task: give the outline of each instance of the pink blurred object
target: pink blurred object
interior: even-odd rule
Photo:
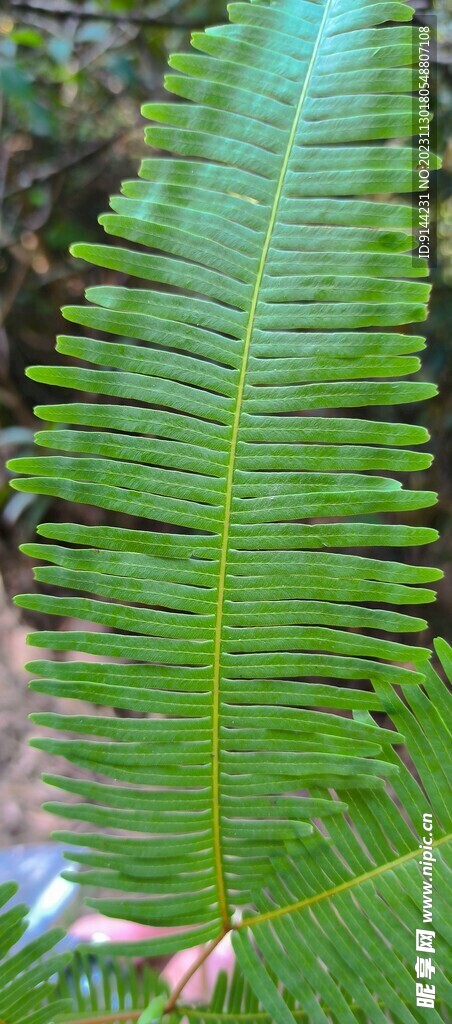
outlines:
[[[76,941],[97,943],[106,942],[127,942],[134,943],[178,933],[181,929],[176,927],[158,928],[92,913],[80,918],[69,927],[68,932]],[[192,1003],[208,1001],[213,991],[216,979],[220,970],[224,970],[231,977],[234,965],[234,955],[230,935],[226,936],[189,980],[183,990],[183,1000]],[[192,948],[179,951],[171,957],[161,971],[161,975],[168,983],[171,991],[175,988],[184,976],[202,955],[203,947],[197,946]]]
[[[234,955],[230,936],[228,933],[212,952],[208,958],[193,975],[183,989],[182,1002],[195,1003],[208,1000],[212,994],[218,973],[223,970],[231,977],[234,965]],[[203,950],[202,945],[181,951],[175,954],[164,967],[161,974],[167,981],[171,991],[175,988],[182,978],[199,958]]]
[[[95,913],[82,916],[68,928],[68,933],[78,940],[84,942],[103,942],[107,941],[116,942],[138,942],[161,937],[165,935],[176,934],[181,929],[175,928],[159,928],[108,917]]]

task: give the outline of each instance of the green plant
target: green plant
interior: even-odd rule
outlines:
[[[260,1002],[249,1011],[283,1024],[302,1013],[311,1022],[420,1019],[410,1000],[408,937],[383,958],[382,907],[389,905],[388,871],[409,924],[413,923],[420,789],[392,749],[405,738],[437,823],[438,877],[442,877],[446,821],[442,772],[417,717],[444,743],[443,688],[428,666],[429,650],[397,636],[424,629],[424,620],[398,610],[434,598],[425,586],[442,573],[375,555],[375,548],[397,549],[435,540],[435,531],[401,523],[398,515],[433,504],[434,494],[402,487],[396,475],[428,467],[429,456],[411,449],[428,439],[424,428],[386,422],[383,407],[426,399],[436,389],[412,379],[423,338],[387,329],[425,319],[428,291],[425,264],[414,256],[410,205],[361,197],[411,190],[413,154],[407,143],[384,144],[413,132],[412,67],[416,52],[412,28],[380,23],[411,18],[403,2],[360,5],[353,0],[278,0],[230,5],[231,24],[193,36],[196,53],[173,56],[166,88],[191,103],[146,105],[148,142],[172,155],[143,161],[140,180],[127,182],[101,220],[107,232],[136,246],[75,245],[73,255],[139,280],[141,287],[90,287],[87,306],[65,308],[66,319],[113,340],[65,334],[58,339],[58,352],[91,365],[31,368],[32,379],[92,394],[100,399],[38,408],[38,416],[59,426],[37,434],[37,443],[64,454],[14,460],[10,468],[32,476],[14,481],[15,488],[87,504],[134,517],[126,527],[40,526],[40,536],[53,543],[25,545],[27,553],[51,565],[36,569],[38,581],[79,595],[31,594],[17,600],[25,607],[96,623],[101,631],[42,632],[29,638],[35,646],[102,657],[100,661],[34,661],[35,689],[133,712],[131,718],[39,714],[36,723],[77,734],[77,739],[38,739],[39,746],[101,776],[103,781],[49,776],[49,783],[82,800],[50,805],[63,817],[88,822],[88,832],[62,832],[81,868],[78,881],[124,894],[88,901],[105,913],[181,930],[147,945],[147,951],[170,952],[203,942],[205,958],[231,929],[239,967]],[[388,714],[398,731],[375,724],[378,712]],[[231,1013],[239,1021],[243,1006],[234,994]],[[224,1001],[217,992],[213,1019],[220,1019]],[[166,1002],[167,1015],[178,1005],[178,989]],[[360,408],[375,410],[375,418],[359,418]]]
[[[55,953],[54,948],[63,935],[62,931],[56,929],[16,951],[10,952],[26,930],[26,918],[27,908],[20,904],[14,904],[5,909],[5,905],[15,896],[17,888],[13,883],[0,885],[0,907],[2,911],[0,918],[0,1019],[8,1024],[49,1024],[49,1012],[54,1016],[70,1009],[70,1002],[56,997],[54,976],[56,971],[62,971],[71,958],[71,953]]]
[[[312,846],[292,840],[287,843],[287,860],[268,895],[254,894],[261,919],[241,922],[237,927],[239,962],[229,985],[225,975],[220,973],[209,1007],[185,1005],[182,991],[174,1011],[165,1018],[172,1024],[185,1021],[202,1024],[269,1024],[273,1021],[384,1021],[389,1019],[411,1022],[421,1019],[412,1009],[414,938],[417,928],[422,927],[421,908],[422,879],[417,867],[423,815],[431,813],[434,821],[435,877],[433,912],[436,934],[436,987],[444,995],[437,1011],[429,1011],[431,1021],[446,1019],[448,992],[445,970],[449,930],[445,904],[441,897],[448,883],[447,850],[450,811],[447,807],[447,763],[450,747],[451,694],[431,667],[421,688],[408,685],[398,697],[387,683],[383,689],[381,701],[406,738],[410,769],[388,745],[388,762],[399,766],[389,788],[365,796],[352,790],[347,793],[348,812],[330,820],[329,833],[317,834]],[[60,937],[56,932],[30,945],[26,951],[0,965],[0,1010],[8,1024],[48,1024],[49,1011],[68,1024],[131,1024],[139,1019],[148,1000],[167,999],[165,985],[145,966],[139,973],[132,962],[110,955],[113,948],[85,947],[67,965],[68,954],[40,965],[39,961]],[[23,969],[33,965],[32,979],[47,978],[59,968],[61,974],[49,994],[37,988],[30,1003],[37,1016],[25,1017],[24,1003],[18,1003],[13,1016],[11,993],[25,992]],[[23,908],[15,908],[0,923],[3,941],[1,954],[18,939],[17,922],[23,922]],[[273,969],[267,977],[242,938],[248,925]],[[271,905],[282,887],[297,894],[297,905],[278,914]],[[441,640],[435,644],[448,679],[452,682],[452,649]],[[365,723],[369,714],[356,712],[355,719]],[[131,946],[119,949],[120,953],[136,951]],[[321,994],[319,1004],[314,997],[315,990]]]

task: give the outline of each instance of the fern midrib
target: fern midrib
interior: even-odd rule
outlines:
[[[229,462],[226,483],[225,510],[219,569],[218,594],[214,642],[213,669],[212,722],[213,739],[212,744],[212,792],[213,814],[213,843],[219,908],[225,932],[230,926],[222,852],[220,801],[220,767],[219,763],[220,745],[220,702],[221,658],[225,584],[229,551],[229,541],[237,445],[249,354],[261,286],[288,166],[297,130],[322,38],[325,25],[334,0],[327,0],[291,129],[276,189],[250,306],[250,313],[245,336],[242,365],[238,384],[236,405],[234,411]]]
[[[234,930],[239,930],[247,927],[251,928],[257,925],[282,916],[289,913],[293,913],[312,906],[324,900],[329,899],[340,893],[359,886],[372,879],[380,876],[388,871],[395,870],[404,864],[415,859],[419,854],[419,846],[392,861],[383,863],[363,874],[350,879],[334,887],[288,905],[241,921],[234,926]],[[432,843],[432,848],[437,849],[452,839],[452,833],[449,833]]]

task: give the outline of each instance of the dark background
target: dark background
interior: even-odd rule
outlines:
[[[85,0],[32,0],[28,3],[0,2],[0,122],[2,141],[0,157],[0,205],[2,209],[0,264],[3,298],[3,315],[0,328],[0,461],[33,450],[33,405],[55,400],[45,387],[23,377],[27,364],[53,362],[55,334],[68,329],[59,312],[60,305],[81,302],[85,288],[108,277],[108,272],[90,268],[67,255],[70,243],[81,240],[102,241],[106,237],[96,221],[125,177],[133,177],[145,152],[140,106],[143,101],[163,95],[162,74],[168,53],[188,46],[190,28],[225,19],[224,0]],[[415,1],[419,24],[426,10],[438,17],[437,148],[444,157],[444,168],[433,183],[437,196],[438,240],[423,378],[439,384],[439,398],[422,405],[387,411],[393,418],[422,423],[430,429],[434,468],[409,480],[407,486],[437,490],[441,498],[437,507],[411,514],[410,521],[439,528],[442,538],[436,545],[400,555],[416,562],[438,564],[447,576],[438,586],[438,602],[427,610],[433,636],[440,634],[452,642],[452,419],[452,358],[449,329],[452,318],[452,32],[450,0],[433,5]],[[10,491],[7,470],[0,469],[0,570],[4,587],[0,625],[3,654],[0,663],[0,733],[3,737],[0,769],[3,773],[6,842],[47,833],[36,808],[41,798],[38,751],[23,753],[27,710],[37,710],[40,698],[33,696],[30,704],[23,671],[25,623],[10,606],[11,595],[33,588],[31,565],[18,552],[18,543],[32,538],[36,524],[44,519],[83,517],[86,522],[98,521],[103,513],[90,509],[70,510],[60,502]],[[42,618],[35,617],[32,625],[47,625]]]

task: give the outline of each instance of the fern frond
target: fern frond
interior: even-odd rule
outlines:
[[[414,256],[409,207],[365,196],[411,189],[412,154],[409,146],[382,142],[411,134],[412,28],[378,26],[386,19],[409,18],[410,9],[380,2],[359,8],[354,0],[278,0],[230,6],[231,24],[192,37],[196,53],[174,56],[166,87],[189,102],[146,104],[147,142],[171,155],[144,160],[139,181],[126,182],[101,223],[125,246],[76,245],[73,254],[137,280],[137,287],[105,286],[88,289],[86,306],[65,308],[65,317],[88,332],[59,338],[58,351],[81,364],[32,369],[32,379],[103,399],[40,407],[36,414],[56,426],[37,435],[37,443],[60,454],[15,460],[16,487],[136,517],[136,527],[45,524],[27,553],[47,564],[35,570],[38,581],[68,593],[22,596],[19,605],[98,624],[101,630],[40,633],[29,638],[32,645],[87,655],[86,661],[36,661],[29,665],[39,691],[146,714],[147,718],[35,715],[38,724],[78,734],[76,739],[40,739],[37,745],[101,776],[99,782],[52,777],[49,781],[81,801],[49,805],[62,816],[89,823],[90,831],[62,834],[74,845],[82,882],[127,894],[94,902],[105,913],[183,930],[160,941],[159,952],[213,939],[231,927],[232,916],[271,876],[288,843],[313,836],[312,818],[342,822],[343,802],[332,799],[331,788],[363,807],[378,805],[387,775],[393,778],[392,732],[342,713],[382,711],[390,684],[418,688],[429,652],[403,635],[424,629],[425,621],[398,609],[431,600],[438,570],[357,554],[356,548],[394,548],[433,541],[435,531],[399,522],[398,516],[433,504],[435,495],[405,487],[390,473],[426,468],[430,457],[411,449],[427,441],[425,428],[386,422],[384,409],[433,395],[432,385],[412,380],[423,339],[387,328],[425,319],[428,293],[425,264]]]
[[[57,984],[57,992],[60,997],[65,999],[68,1006],[61,1023],[83,1024],[85,1018],[92,1024],[98,1018],[101,1023],[107,1019],[111,1022],[116,1021],[115,1014],[118,1014],[118,1024],[134,1024],[147,1005],[158,995],[167,995],[165,984],[147,964],[137,966],[132,959],[112,957],[107,953],[100,954],[94,943],[90,950],[77,950],[68,968],[60,973]]]
[[[220,972],[209,1005],[204,1007],[179,1006],[173,1015],[180,1021],[186,1021],[190,1024],[271,1024],[274,1019],[266,1010],[262,1000],[246,979],[240,967],[236,965],[230,983],[225,972]],[[281,996],[283,1003],[291,1013],[291,1020],[295,1020],[301,1024],[308,1024],[308,1019],[306,1014],[292,997],[288,991],[281,986]]]
[[[6,906],[17,893],[17,886],[13,883],[5,883],[0,886],[0,1006],[0,1024],[54,1024],[58,1016],[69,1008],[69,1003],[56,992],[55,975],[71,960],[71,954],[66,952],[57,953],[53,949],[65,933],[58,929],[54,929],[16,950],[15,945],[27,930],[27,906],[14,902],[10,907]]]
[[[436,991],[435,1008],[429,1008],[429,1019],[437,1024],[446,1019],[452,1005],[452,987],[445,974],[452,944],[452,934],[446,908],[451,863],[452,811],[449,797],[452,706],[451,693],[429,665],[423,687],[403,687],[400,698],[386,682],[378,687],[384,708],[406,738],[406,750],[414,772],[394,753],[399,769],[385,794],[340,792],[348,807],[346,816],[328,821],[328,830],[311,845],[290,843],[290,864],[271,882],[265,892],[255,892],[255,905],[232,938],[237,957],[252,985],[265,970],[261,957],[306,1011],[310,1022],[323,1024],[332,1019],[343,1023],[361,1020],[382,1024],[389,1019],[411,1024],[425,1018],[425,1009],[416,1009],[416,930],[432,931],[432,982]],[[451,683],[452,651],[444,641],[436,642]],[[273,1004],[261,980],[258,990],[269,1013]],[[274,984],[267,978],[267,990],[274,995]]]

